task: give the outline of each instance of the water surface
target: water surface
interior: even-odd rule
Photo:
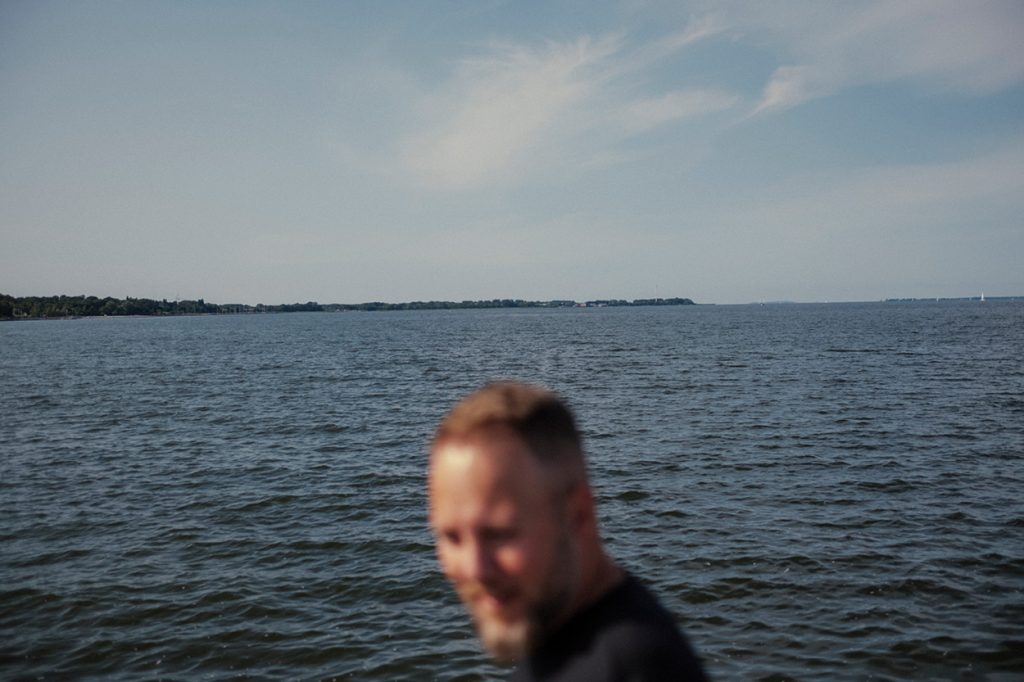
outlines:
[[[656,589],[718,679],[1021,679],[1024,669],[1024,303],[970,302],[536,310],[479,310],[75,320],[0,324],[0,676],[10,679],[499,679],[506,673],[481,656],[465,616],[437,571],[425,518],[424,447],[437,420],[456,398],[490,378],[512,376],[546,383],[570,399],[583,426],[607,542],[613,555]]]

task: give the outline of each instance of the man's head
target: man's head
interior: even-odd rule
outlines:
[[[586,598],[601,552],[579,436],[571,413],[553,393],[537,387],[505,381],[487,386],[457,404],[439,426],[432,444],[429,478],[430,516],[441,566],[471,613],[485,647],[500,660],[517,660],[537,644],[551,629],[565,620]]]

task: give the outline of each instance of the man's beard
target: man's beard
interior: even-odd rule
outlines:
[[[525,605],[525,614],[511,621],[484,614],[474,608],[473,597],[480,592],[486,592],[487,588],[477,583],[459,588],[459,594],[473,618],[479,638],[484,647],[498,662],[508,664],[522,659],[535,649],[561,622],[577,588],[576,565],[567,534],[558,544],[558,556],[539,596]]]

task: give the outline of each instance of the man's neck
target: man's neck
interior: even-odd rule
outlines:
[[[590,563],[590,570],[583,576],[582,587],[569,617],[593,604],[618,585],[625,577],[624,571],[604,553],[602,549],[598,548],[595,560]]]

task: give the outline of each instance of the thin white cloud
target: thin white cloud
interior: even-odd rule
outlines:
[[[850,5],[814,4],[814,12],[806,12],[806,6],[797,6],[801,11],[769,15],[762,10],[737,12],[733,18],[746,31],[774,36],[784,46],[793,62],[780,66],[765,87],[755,113],[789,108],[851,86],[908,79],[932,89],[968,93],[993,92],[1024,81],[1024,5],[1012,1],[905,0],[898,2],[878,2]]]
[[[659,97],[631,102],[623,108],[623,126],[631,132],[642,132],[670,122],[699,115],[718,112],[729,109],[736,105],[739,99],[735,94],[716,90],[688,90],[667,93]]]
[[[715,112],[734,106],[738,98],[718,90],[674,91],[647,98],[636,97],[634,81],[641,80],[645,69],[689,45],[720,30],[714,22],[700,20],[683,31],[646,46],[631,46],[621,36],[585,37],[566,43],[548,43],[540,48],[518,45],[494,45],[485,55],[461,63],[451,81],[416,107],[428,122],[410,135],[404,146],[403,165],[429,187],[459,189],[479,186],[511,174],[526,175],[559,159],[572,159],[575,168],[591,167],[619,159],[614,147],[627,136],[691,116]],[[579,151],[582,137],[587,137],[586,154]]]
[[[613,39],[597,41],[582,39],[572,44],[550,44],[538,52],[517,46],[505,47],[488,56],[464,62],[453,83],[437,97],[443,101],[440,124],[420,132],[412,143],[407,160],[412,169],[433,184],[445,187],[466,187],[484,180],[515,162],[518,156],[534,144],[546,129],[589,94],[599,81],[600,73],[594,68],[619,48]]]
[[[649,63],[653,63],[668,57],[682,49],[702,40],[718,34],[727,29],[727,25],[721,16],[713,13],[709,13],[692,19],[682,30],[669,34],[637,49],[637,59]]]
[[[821,71],[807,66],[789,66],[778,68],[765,88],[761,100],[753,113],[791,108],[811,99],[829,94],[839,87],[840,80],[834,77],[822,79]]]

